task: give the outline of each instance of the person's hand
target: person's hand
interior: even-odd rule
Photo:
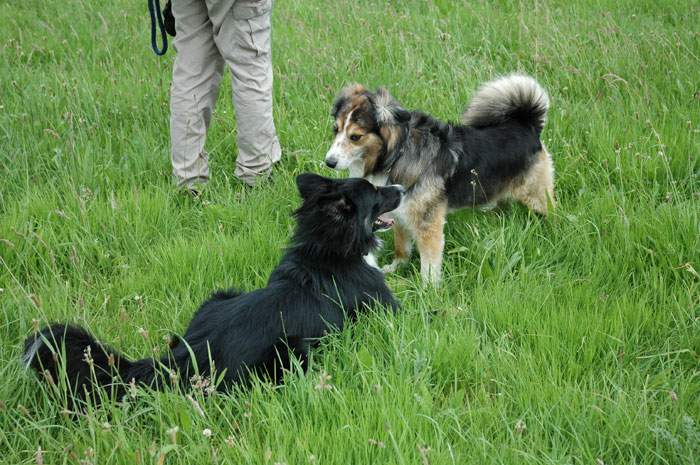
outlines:
[[[176,37],[175,19],[172,12],[172,7],[171,0],[168,0],[163,10],[163,17],[165,29],[168,34],[173,37]]]

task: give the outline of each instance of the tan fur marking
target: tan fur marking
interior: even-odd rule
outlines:
[[[509,195],[514,199],[519,201],[537,213],[546,216],[550,205],[553,210],[555,206],[553,170],[553,165],[550,154],[544,149],[537,153],[537,160],[526,173],[519,177],[511,183]]]
[[[385,273],[393,273],[403,264],[409,262],[413,244],[412,245],[413,240],[410,231],[408,230],[398,222],[396,222],[393,227],[394,231],[394,243],[395,255],[391,263],[383,267],[382,270]]]
[[[410,231],[415,238],[421,261],[421,274],[423,282],[438,285],[440,280],[441,273],[442,255],[444,247],[444,235],[443,231],[447,212],[447,202],[444,196],[444,185],[440,182],[424,182],[415,187],[410,197],[406,199],[405,213],[402,217],[404,224]]]
[[[381,136],[384,140],[386,144],[386,148],[387,152],[393,151],[395,147],[398,140],[399,134],[399,129],[394,126],[382,126],[379,131]]]
[[[444,225],[446,221],[447,203],[443,201],[435,205],[431,212],[420,212],[421,217],[416,232],[416,242],[421,261],[421,275],[424,282],[429,282],[437,286],[440,281],[443,251],[444,249]],[[419,220],[414,217],[413,220]]]
[[[355,95],[358,95],[366,92],[366,88],[362,85],[358,83],[352,83],[341,90],[341,96],[345,98],[349,98]]]
[[[350,101],[341,111],[337,116],[336,122],[339,131],[343,131],[348,114],[353,111],[364,101],[366,101],[366,97],[364,95],[367,91],[365,87],[360,84],[353,83],[347,86],[341,90],[339,97]]]
[[[364,163],[364,176],[370,175],[373,171],[381,153],[383,148],[383,143],[380,137],[372,133],[368,133],[361,139],[363,147],[365,148],[363,161]]]
[[[353,134],[364,135],[366,132],[366,130],[355,122],[351,120],[345,129],[348,135],[348,136]]]
[[[394,260],[401,262],[405,262],[410,259],[411,249],[411,238],[409,233],[403,229],[404,228],[398,223],[394,225],[394,241],[395,255]]]
[[[362,94],[354,95],[350,100],[348,107],[350,111],[356,111],[365,109],[368,107],[369,103],[366,95]]]
[[[411,129],[409,134],[413,143],[416,144],[420,144],[425,137],[425,135],[423,131],[413,128],[415,129]]]

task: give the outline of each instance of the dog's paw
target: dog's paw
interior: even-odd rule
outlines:
[[[394,259],[391,263],[391,264],[383,266],[381,269],[385,274],[394,273],[399,267],[401,265],[405,262],[404,261]]]

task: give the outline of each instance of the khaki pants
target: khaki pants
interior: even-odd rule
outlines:
[[[234,175],[251,185],[257,176],[268,172],[281,154],[272,115],[271,16],[272,0],[172,0],[172,10],[175,18],[177,34],[173,44],[177,52],[174,65],[171,92],[171,136],[173,173],[179,186],[208,181],[209,177],[208,156],[204,149],[206,134],[215,106],[224,65],[228,65],[232,75],[233,100],[238,130],[238,156]]]

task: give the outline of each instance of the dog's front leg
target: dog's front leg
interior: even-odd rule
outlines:
[[[444,247],[444,228],[446,213],[446,204],[441,204],[434,209],[427,220],[422,223],[418,229],[416,239],[421,261],[421,276],[424,283],[430,283],[437,287],[440,283],[441,275],[442,258]]]
[[[430,283],[436,287],[440,284],[441,277],[442,255],[444,247],[444,236],[442,230],[438,233],[420,236],[418,245],[421,261],[421,276],[424,284]]]
[[[382,270],[386,273],[392,273],[396,271],[399,266],[409,261],[412,248],[412,240],[411,233],[403,227],[397,222],[394,224],[394,243],[395,255],[392,263],[383,267]]]

